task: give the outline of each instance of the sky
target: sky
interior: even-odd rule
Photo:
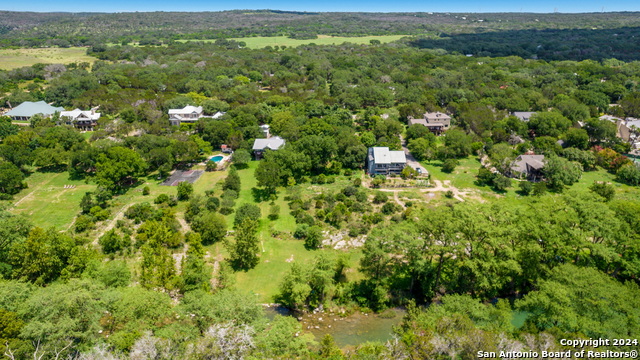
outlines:
[[[0,5],[1,10],[48,12],[52,11],[71,12],[122,12],[145,11],[216,11],[240,9],[271,9],[295,11],[325,12],[338,11],[373,12],[539,12],[543,13],[558,12],[564,13],[614,11],[640,11],[640,0],[550,0],[528,1],[498,0],[406,0],[400,1],[378,0],[325,0],[317,1],[283,0],[223,0],[219,1],[193,0],[178,1],[174,0],[113,0],[107,1],[61,0],[56,1],[44,0],[15,1],[1,0]]]

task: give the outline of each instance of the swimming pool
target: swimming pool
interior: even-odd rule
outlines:
[[[214,156],[209,159],[209,161],[212,161],[216,163],[220,162],[224,157],[222,156]]]

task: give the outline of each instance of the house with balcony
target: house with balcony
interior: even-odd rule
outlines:
[[[97,124],[97,123],[101,116],[101,114],[96,112],[97,108],[93,108],[90,110],[84,111],[77,109],[70,111],[64,111],[60,112],[60,117],[63,122],[74,127],[84,131],[93,131]]]
[[[392,151],[387,147],[370,147],[368,150],[368,155],[366,161],[367,162],[366,167],[367,171],[371,176],[380,175],[399,175],[407,164],[406,156],[404,151]]]
[[[451,122],[451,118],[449,115],[439,112],[434,112],[430,113],[425,113],[422,119],[416,119],[411,116],[408,117],[408,122],[409,126],[417,124],[427,127],[431,132],[437,135],[441,134],[450,128]]]
[[[174,126],[178,126],[183,123],[193,123],[197,122],[200,118],[204,117],[203,110],[202,106],[194,106],[188,105],[181,109],[170,109],[168,110],[170,124]]]

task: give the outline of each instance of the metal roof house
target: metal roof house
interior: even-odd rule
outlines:
[[[83,130],[93,130],[101,116],[101,114],[95,112],[96,108],[87,111],[83,111],[79,109],[75,109],[71,111],[64,111],[60,112],[60,116],[67,124],[72,125],[77,128]]]
[[[37,114],[41,114],[45,117],[51,117],[55,113],[64,111],[64,107],[54,107],[50,105],[43,101],[33,102],[26,101],[7,112],[5,115],[11,117],[12,120],[30,120],[30,118]]]
[[[530,121],[531,117],[537,112],[512,112],[512,115],[516,117],[521,120],[521,121],[526,122]]]
[[[403,151],[390,151],[388,147],[371,147],[368,149],[367,164],[367,172],[372,176],[379,175],[400,174],[407,164],[406,155]]]
[[[285,140],[278,136],[277,136],[266,139],[255,139],[254,144],[252,149],[257,160],[261,158],[265,150],[277,150],[285,144]]]
[[[542,169],[544,166],[544,155],[519,155],[516,159],[512,164],[508,175],[511,177],[523,179],[528,179],[532,181],[535,181],[542,178]]]
[[[169,109],[168,114],[171,125],[178,126],[182,123],[194,123],[203,116],[203,108],[200,106],[197,107],[189,105],[181,109]]]

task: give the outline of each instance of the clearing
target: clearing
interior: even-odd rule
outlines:
[[[71,47],[69,48],[39,48],[33,49],[29,48],[13,49],[0,49],[0,70],[10,70],[27,66],[31,66],[38,63],[51,64],[67,64],[77,62],[85,62],[94,63],[97,59],[86,54],[87,47]]]
[[[306,39],[302,40],[289,38],[285,36],[269,37],[255,37],[233,38],[229,40],[241,41],[245,42],[247,47],[253,49],[263,48],[267,46],[280,46],[295,47],[312,43],[318,45],[337,45],[347,42],[357,44],[369,44],[371,40],[378,40],[382,43],[386,43],[398,40],[411,35],[396,35],[374,36],[352,37],[331,36],[323,35],[318,35],[318,39]],[[180,42],[198,41],[211,42],[215,42],[217,39],[209,39],[207,40],[176,40]]]

